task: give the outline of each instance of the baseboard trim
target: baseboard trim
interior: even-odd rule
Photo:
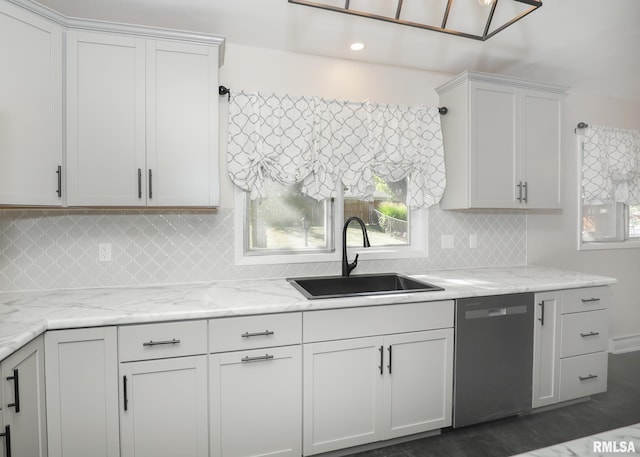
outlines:
[[[630,335],[628,336],[611,338],[609,341],[609,352],[615,354],[620,354],[628,352],[639,351],[640,349],[640,334],[638,335]]]

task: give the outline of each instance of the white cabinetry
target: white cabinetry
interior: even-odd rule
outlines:
[[[449,111],[442,119],[447,177],[447,188],[440,203],[442,209],[489,208],[516,208],[537,209],[560,208],[560,142],[562,97],[567,88],[559,86],[513,78],[473,72],[465,72],[436,89],[440,97],[440,104],[447,107]]]
[[[116,327],[99,327],[95,328],[51,331],[45,333],[47,406],[49,457],[116,457],[120,455],[118,412],[118,380],[117,331]]]
[[[210,393],[211,457],[282,456],[298,457],[302,452],[302,382],[301,341],[302,317],[301,313],[216,319],[209,322],[210,351],[216,353],[209,355],[210,371]]]
[[[315,454],[426,431],[451,425],[453,367],[453,302],[446,301],[363,308],[306,312],[304,322],[304,357],[303,380],[305,386],[303,399],[304,411],[303,431],[304,455]]]
[[[2,66],[0,80],[0,205],[29,205],[58,206],[63,204],[62,191],[62,31],[61,26],[6,2],[0,2],[0,60]]]
[[[558,318],[562,292],[545,292],[535,294],[534,348],[533,362],[532,407],[535,408],[550,405],[558,402],[558,365],[559,329]]]
[[[9,442],[12,456],[47,457],[45,393],[44,354],[43,337],[38,337],[1,362],[3,401],[2,413],[4,422],[4,435],[5,449]]]
[[[218,166],[218,46],[157,39],[147,39],[137,36],[69,30],[67,42],[67,138],[69,206],[187,206],[208,207],[217,206],[219,197]]]
[[[606,391],[608,366],[607,350],[608,338],[608,316],[607,312],[608,290],[605,286],[564,291],[560,319],[561,330],[560,347],[559,400],[564,401],[586,396]]]
[[[206,321],[201,321],[163,323],[119,327],[120,389],[120,424],[121,452],[123,457],[172,457],[178,455],[185,457],[207,457],[208,451],[207,400]]]

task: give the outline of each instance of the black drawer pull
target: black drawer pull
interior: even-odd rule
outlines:
[[[248,362],[261,361],[270,360],[274,358],[274,356],[273,355],[265,354],[264,356],[250,357],[247,356],[241,359],[242,362]]]
[[[127,390],[128,385],[127,380],[127,375],[123,376],[123,407],[124,411],[128,411],[128,388]]]
[[[171,340],[157,341],[150,340],[152,341],[144,342],[143,345],[144,347],[148,347],[160,345],[172,345],[179,344],[181,341],[178,339],[176,339],[175,338]]]
[[[264,332],[256,332],[254,333],[246,332],[240,336],[242,336],[242,338],[248,338],[258,336],[269,336],[274,335],[274,332],[269,330],[265,330]]]
[[[15,413],[20,413],[20,405],[19,382],[19,373],[18,369],[13,369],[13,375],[6,378],[9,381],[13,381],[14,398],[14,402],[7,404],[7,407],[15,407]]]
[[[594,331],[587,333],[580,333],[580,336],[584,338],[586,337],[595,336],[599,335],[601,333],[597,332],[592,332]]]
[[[5,432],[4,433],[0,433],[0,437],[4,437],[5,447],[5,457],[11,457],[11,439],[10,426],[6,424],[5,428]]]
[[[582,381],[593,379],[594,379],[598,377],[597,375],[590,374],[587,376],[579,376],[579,380]]]
[[[592,298],[584,299],[584,298],[580,300],[584,303],[593,302],[601,301],[600,300],[600,298]]]

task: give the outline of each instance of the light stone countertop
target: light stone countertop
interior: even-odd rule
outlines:
[[[512,457],[604,457],[626,455],[638,455],[640,452],[640,424],[632,425],[600,433],[544,448],[517,455]]]
[[[315,310],[441,300],[512,293],[545,291],[615,284],[616,279],[550,268],[527,266],[521,267],[429,271],[422,274],[408,274],[408,276],[442,287],[445,291],[439,291],[358,297],[308,300],[284,279],[268,279],[150,286],[59,290],[0,293],[0,361],[19,348],[47,330],[192,319],[212,318],[243,315]]]

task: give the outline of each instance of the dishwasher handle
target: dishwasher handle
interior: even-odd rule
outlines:
[[[492,307],[481,309],[473,310],[469,310],[465,312],[465,319],[469,320],[472,319],[477,319],[504,316],[520,314],[527,314],[527,305],[516,305],[518,306],[498,307]]]

